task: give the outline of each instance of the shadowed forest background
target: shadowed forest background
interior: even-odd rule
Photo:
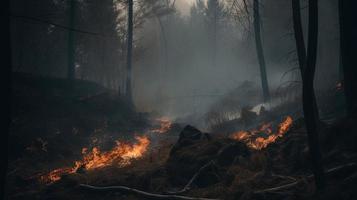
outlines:
[[[9,129],[7,148],[8,165],[5,175],[5,199],[315,199],[356,199],[357,193],[353,190],[357,182],[357,136],[354,125],[357,113],[357,75],[355,55],[357,51],[356,1],[350,0],[102,0],[10,0],[3,15],[10,34],[2,38],[9,43],[2,48],[9,54],[3,54],[9,72],[4,74],[4,91],[9,91],[5,112],[3,123]]]

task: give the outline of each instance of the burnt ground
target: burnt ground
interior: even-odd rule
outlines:
[[[357,192],[354,188],[357,184],[357,136],[355,129],[356,119],[341,118],[328,124],[324,123],[320,124],[322,149],[327,182],[326,190],[315,192],[313,177],[311,171],[303,118],[295,119],[293,125],[286,135],[262,150],[249,149],[245,144],[228,138],[224,135],[204,133],[190,126],[179,127],[162,136],[157,148],[149,150],[143,158],[136,160],[129,166],[122,168],[113,166],[91,171],[85,171],[63,176],[61,180],[50,184],[41,183],[34,174],[70,165],[81,156],[81,147],[95,145],[109,148],[116,138],[133,138],[133,133],[143,133],[150,125],[148,115],[136,113],[129,109],[123,100],[115,94],[93,83],[81,81],[70,83],[61,79],[37,78],[17,73],[14,80],[14,109],[10,140],[9,170],[7,177],[7,199],[147,199],[147,197],[122,191],[95,191],[82,188],[79,184],[88,184],[98,186],[125,186],[156,194],[178,193],[183,196],[227,199],[357,199]],[[196,173],[197,175],[188,190],[181,191]],[[94,142],[92,138],[101,138]]]

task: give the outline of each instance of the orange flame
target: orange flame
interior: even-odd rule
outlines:
[[[274,143],[279,137],[281,137],[289,130],[293,123],[293,121],[292,117],[288,116],[283,122],[278,125],[278,129],[276,133],[273,133],[271,126],[271,124],[263,124],[258,130],[242,131],[237,132],[232,134],[231,138],[236,140],[245,142],[250,148],[260,150],[266,148],[270,143]],[[257,136],[258,133],[262,133],[262,132],[268,135],[268,137],[264,138],[266,137]]]
[[[136,137],[137,143],[133,144],[123,143],[125,142],[116,141],[116,145],[111,151],[105,152],[101,152],[99,148],[95,146],[89,153],[87,148],[83,148],[82,151],[83,157],[81,161],[76,161],[73,167],[68,167],[56,169],[52,171],[47,174],[40,176],[40,181],[46,183],[52,183],[60,180],[63,175],[76,173],[80,169],[92,170],[114,165],[121,167],[127,166],[131,164],[132,160],[142,157],[147,150],[150,143],[150,141],[146,136],[141,136]]]
[[[166,133],[170,130],[172,126],[172,122],[169,118],[165,117],[163,117],[156,120],[160,123],[160,127],[156,129],[151,130],[151,132],[156,133],[157,133],[161,134]]]

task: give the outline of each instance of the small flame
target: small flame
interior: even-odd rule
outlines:
[[[164,134],[162,133],[167,133],[172,127],[172,122],[169,118],[165,117],[160,118],[156,119],[160,124],[160,127],[156,129],[151,130],[151,132],[155,133]]]
[[[278,125],[278,129],[276,133],[273,133],[271,123],[267,124],[263,124],[258,130],[242,131],[237,132],[232,134],[231,138],[236,140],[245,142],[250,148],[260,150],[266,148],[270,143],[274,143],[279,137],[283,137],[283,136],[291,127],[293,123],[293,121],[292,117],[288,116],[283,122]],[[260,133],[264,133],[269,136],[264,137],[257,135]]]
[[[73,167],[68,167],[56,169],[52,171],[47,174],[40,176],[40,181],[46,183],[52,183],[60,180],[63,175],[76,173],[80,169],[92,170],[114,165],[121,167],[127,166],[131,164],[132,160],[142,157],[147,150],[150,143],[150,140],[146,136],[136,137],[137,143],[133,144],[123,143],[125,142],[116,141],[116,145],[111,151],[105,152],[101,152],[99,148],[95,147],[89,152],[87,148],[83,148],[82,151],[83,156],[82,160],[75,162]]]

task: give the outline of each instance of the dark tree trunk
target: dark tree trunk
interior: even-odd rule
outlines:
[[[168,69],[168,52],[167,41],[165,29],[161,19],[159,15],[157,18],[158,18],[159,26],[160,26],[160,30],[162,35],[162,39],[164,46],[164,52],[163,50],[165,59],[164,62],[164,69],[166,73]]]
[[[301,16],[301,11],[300,0],[292,0],[292,4],[293,22],[294,33],[297,51],[297,55],[301,74],[301,78],[304,79],[304,74],[303,74],[306,67],[306,50],[304,37],[302,25]],[[319,125],[319,113],[317,103],[315,96],[313,98],[314,110],[316,117],[318,125]]]
[[[2,108],[1,117],[2,136],[1,137],[1,151],[2,157],[1,155],[2,160],[1,169],[1,180],[2,182],[0,194],[0,198],[4,200],[4,188],[6,180],[7,165],[8,157],[8,135],[11,118],[11,73],[11,60],[10,27],[10,21],[9,17],[10,11],[10,0],[5,0],[1,8],[1,18],[3,21],[3,25],[4,29],[2,31],[2,35],[1,40],[2,38],[1,46],[3,50],[1,54],[2,67],[1,80],[2,92],[3,96],[2,98],[3,102],[1,104]]]
[[[356,93],[357,85],[357,61],[356,57],[357,47],[357,11],[356,13],[357,5],[357,0],[339,0],[340,24],[340,32],[341,54],[341,61],[343,68],[344,85],[345,97],[346,95],[347,110],[348,116],[356,118],[357,116],[357,91]]]
[[[126,85],[126,89],[125,93],[127,100],[130,104],[133,104],[132,93],[131,78],[132,80],[132,61],[133,33],[133,0],[128,0],[128,20],[127,47],[127,70]]]
[[[299,64],[300,70],[302,74],[304,70],[306,63],[306,50],[305,45],[303,32],[301,18],[301,14],[300,10],[301,10],[300,4],[300,0],[292,0],[293,23],[295,40],[296,42],[297,53]]]
[[[70,0],[68,1],[69,9],[69,22],[68,26],[71,30],[68,30],[68,53],[67,57],[68,61],[67,78],[70,80],[74,80],[75,78],[75,40],[74,42],[75,33],[73,30],[75,27],[74,28],[75,16],[76,4],[76,0]]]
[[[256,45],[256,49],[259,63],[260,67],[261,78],[263,94],[264,102],[269,102],[270,100],[270,95],[268,83],[266,69],[266,65],[263,50],[261,38],[261,29],[259,7],[259,0],[253,0],[254,24],[255,37]]]
[[[213,32],[213,49],[212,47],[213,53],[212,61],[213,63],[213,68],[216,69],[217,63],[217,25],[218,21],[217,14],[218,4],[219,6],[218,0],[217,1],[216,5],[215,3],[214,11],[214,15]]]
[[[325,185],[325,181],[322,163],[321,162],[321,154],[319,145],[318,134],[318,116],[316,116],[314,101],[314,81],[316,65],[317,50],[318,36],[318,4],[317,0],[309,0],[309,16],[308,45],[306,67],[303,73],[303,106],[305,122],[307,128],[309,149],[311,158],[312,166],[312,170],[314,174],[315,178],[315,183],[318,190],[323,189]]]

